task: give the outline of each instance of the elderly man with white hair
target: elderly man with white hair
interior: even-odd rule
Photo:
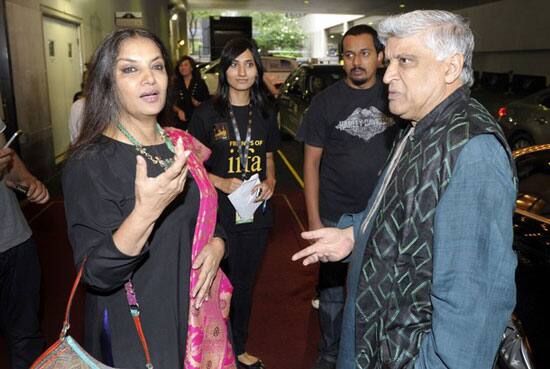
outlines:
[[[349,256],[351,263],[348,275],[347,299],[338,362],[338,369],[410,369],[491,369],[502,333],[515,304],[514,274],[517,261],[512,248],[513,233],[512,220],[516,194],[516,179],[510,150],[498,125],[485,108],[469,95],[472,82],[472,57],[474,38],[468,24],[461,16],[445,11],[428,10],[412,12],[389,17],[379,24],[379,33],[386,46],[387,70],[383,79],[388,86],[390,112],[410,121],[411,126],[397,142],[368,206],[363,213],[343,216],[338,227],[303,233],[303,237],[317,242],[293,256],[293,261],[304,257],[304,264],[340,260]]]

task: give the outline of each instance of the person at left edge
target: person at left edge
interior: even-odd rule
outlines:
[[[247,353],[246,345],[252,300],[252,292],[257,270],[263,256],[267,241],[268,232],[273,223],[272,207],[269,200],[273,194],[276,180],[273,154],[279,143],[280,139],[275,118],[263,80],[263,68],[257,48],[253,41],[246,39],[234,39],[227,43],[221,54],[221,69],[218,94],[212,99],[202,104],[195,113],[189,127],[189,132],[212,150],[212,155],[205,165],[209,172],[210,180],[218,190],[219,198],[218,216],[227,235],[228,252],[226,270],[228,276],[234,288],[230,315],[234,349],[240,368],[262,368],[263,364],[258,358]],[[240,186],[242,182],[255,173],[259,174],[261,182],[253,191],[262,190],[257,201],[267,201],[267,207],[261,206],[257,209],[252,219],[241,219],[230,202],[227,196]]]
[[[18,185],[28,187],[26,198],[31,202],[44,205],[50,197],[46,186],[31,174],[17,154],[11,148],[2,148],[7,142],[3,132],[7,126],[0,119],[0,334],[5,339],[10,357],[10,364],[12,369],[27,369],[41,352],[44,348],[45,342],[41,332],[39,319],[41,270],[37,250],[37,246],[32,236],[32,232],[21,210],[19,202],[11,189]]]
[[[109,35],[98,47],[91,62],[86,89],[86,101],[81,132],[71,150],[63,175],[63,187],[69,240],[73,249],[75,265],[79,266],[85,261],[83,279],[87,286],[84,347],[93,356],[107,365],[123,368],[145,368],[145,359],[128,304],[124,285],[131,279],[139,305],[143,330],[155,368],[183,368],[186,351],[190,295],[195,296],[194,307],[200,307],[206,296],[224,253],[225,244],[218,229],[191,266],[191,252],[199,205],[199,187],[192,177],[187,175],[187,153],[180,140],[174,148],[156,121],[158,115],[165,107],[168,78],[167,71],[168,54],[160,40],[148,31],[140,29],[121,29]],[[196,289],[189,291],[191,267],[201,271]]]

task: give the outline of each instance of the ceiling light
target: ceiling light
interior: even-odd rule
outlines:
[[[368,25],[371,26],[373,25],[373,22],[368,22]]]
[[[307,5],[309,4],[309,0],[304,0],[304,4]]]
[[[402,9],[406,7],[406,5],[405,4],[401,4],[398,6]]]
[[[177,21],[178,19],[178,15],[179,14],[175,13],[171,16],[171,20],[173,21]]]
[[[335,37],[332,33],[330,36],[331,40],[332,39]]]

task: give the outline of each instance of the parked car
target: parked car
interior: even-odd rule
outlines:
[[[298,66],[298,63],[295,59],[283,57],[265,56],[261,57],[265,77],[277,88],[284,82],[291,72],[295,70]],[[208,88],[210,94],[213,95],[216,93],[218,85],[220,69],[220,59],[217,59],[203,66],[200,70],[200,72]]]
[[[295,137],[297,133],[304,114],[314,96],[325,88],[344,77],[345,73],[341,65],[325,65],[323,64],[313,65],[303,64],[295,72],[291,74],[280,88],[278,100],[279,104],[278,121],[281,130]]]
[[[533,351],[536,368],[550,368],[550,337],[546,329],[550,326],[550,320],[548,298],[548,281],[550,281],[550,144],[529,147],[514,151],[514,155],[519,179],[518,192],[514,217],[514,247],[518,256],[518,266],[516,274],[517,298],[516,315],[520,318]]]
[[[517,149],[530,146],[550,143],[550,87],[519,100],[512,102],[498,110],[498,117],[501,124],[512,149]]]

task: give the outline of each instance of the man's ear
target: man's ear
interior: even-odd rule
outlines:
[[[384,53],[385,52],[381,51],[377,53],[377,67],[382,67],[384,62]]]
[[[455,53],[447,58],[445,61],[446,66],[445,81],[447,84],[451,84],[455,82],[460,76],[463,69],[464,63],[464,58],[463,54],[459,53]]]

